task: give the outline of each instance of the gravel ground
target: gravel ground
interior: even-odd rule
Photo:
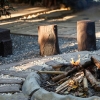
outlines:
[[[12,46],[13,44],[13,55],[9,55],[6,57],[1,57],[0,55],[0,65],[5,64],[6,64],[19,61],[26,59],[36,58],[37,57],[41,57],[39,54],[39,48],[38,41],[38,37],[34,36],[17,35],[12,34],[11,33],[12,44],[13,42]],[[73,52],[77,51],[77,43],[76,39],[70,38],[59,38],[59,47],[62,55],[62,53],[65,53]],[[100,45],[98,44],[100,44],[100,40],[96,40],[97,44],[97,50],[100,49]]]

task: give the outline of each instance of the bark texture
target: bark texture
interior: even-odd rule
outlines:
[[[46,25],[44,26],[39,26],[38,29],[38,41],[40,48],[40,55],[44,56],[47,55],[45,56],[55,55],[60,53],[59,48],[58,40],[57,33],[57,25]]]
[[[77,24],[77,35],[78,49],[80,51],[88,50],[89,51],[96,50],[96,42],[95,29],[95,22],[90,21],[86,20],[88,21],[85,20],[83,21],[78,21]]]

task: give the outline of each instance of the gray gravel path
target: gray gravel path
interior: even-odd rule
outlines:
[[[12,46],[13,44],[13,55],[9,55],[6,57],[1,57],[0,55],[0,65],[5,64],[11,63],[14,62],[22,61],[26,59],[37,58],[43,58],[39,55],[39,51],[38,38],[37,36],[33,36],[17,35],[11,34],[12,44],[13,42]],[[66,53],[73,52],[77,51],[77,40],[73,38],[61,38],[57,39],[59,40],[59,46],[61,53],[61,54]],[[100,44],[100,40],[96,40],[97,46],[97,50],[98,50],[100,49],[100,45],[98,44]]]

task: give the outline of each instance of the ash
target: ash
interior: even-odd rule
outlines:
[[[40,49],[39,51],[38,37],[36,36],[31,36],[19,35],[11,34],[12,43],[13,49],[13,54],[11,55],[6,56],[8,57],[4,57],[0,56],[0,65],[5,64],[11,63],[14,62],[22,61],[26,59],[37,58],[35,57],[40,58],[42,57],[39,55]],[[66,53],[72,52],[76,52],[78,51],[77,48],[77,40],[73,38],[58,38],[59,47],[61,52],[61,54]],[[97,46],[97,50],[100,49],[100,45],[98,44],[100,44],[100,40],[96,40]]]

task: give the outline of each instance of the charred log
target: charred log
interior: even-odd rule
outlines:
[[[95,66],[97,66],[98,69],[100,69],[100,61],[99,61],[93,57],[91,57],[91,60]]]
[[[86,62],[82,65],[79,65],[79,67],[77,66],[78,67],[73,67],[72,69],[68,71],[63,74],[57,76],[51,79],[54,81],[58,81],[63,78],[65,78],[65,77],[75,73],[79,71],[80,70],[87,69],[85,68],[91,67],[92,70],[93,65],[92,67],[92,62],[90,61]]]
[[[73,72],[73,74],[83,68],[81,67],[75,67],[73,68],[67,72],[66,72],[63,74],[57,76],[51,79],[54,81],[57,81],[61,79],[66,77],[67,76],[71,75]]]
[[[90,71],[86,70],[85,69],[85,73],[87,78],[90,82],[92,86],[94,86],[98,83],[97,82],[95,78],[91,73]]]

